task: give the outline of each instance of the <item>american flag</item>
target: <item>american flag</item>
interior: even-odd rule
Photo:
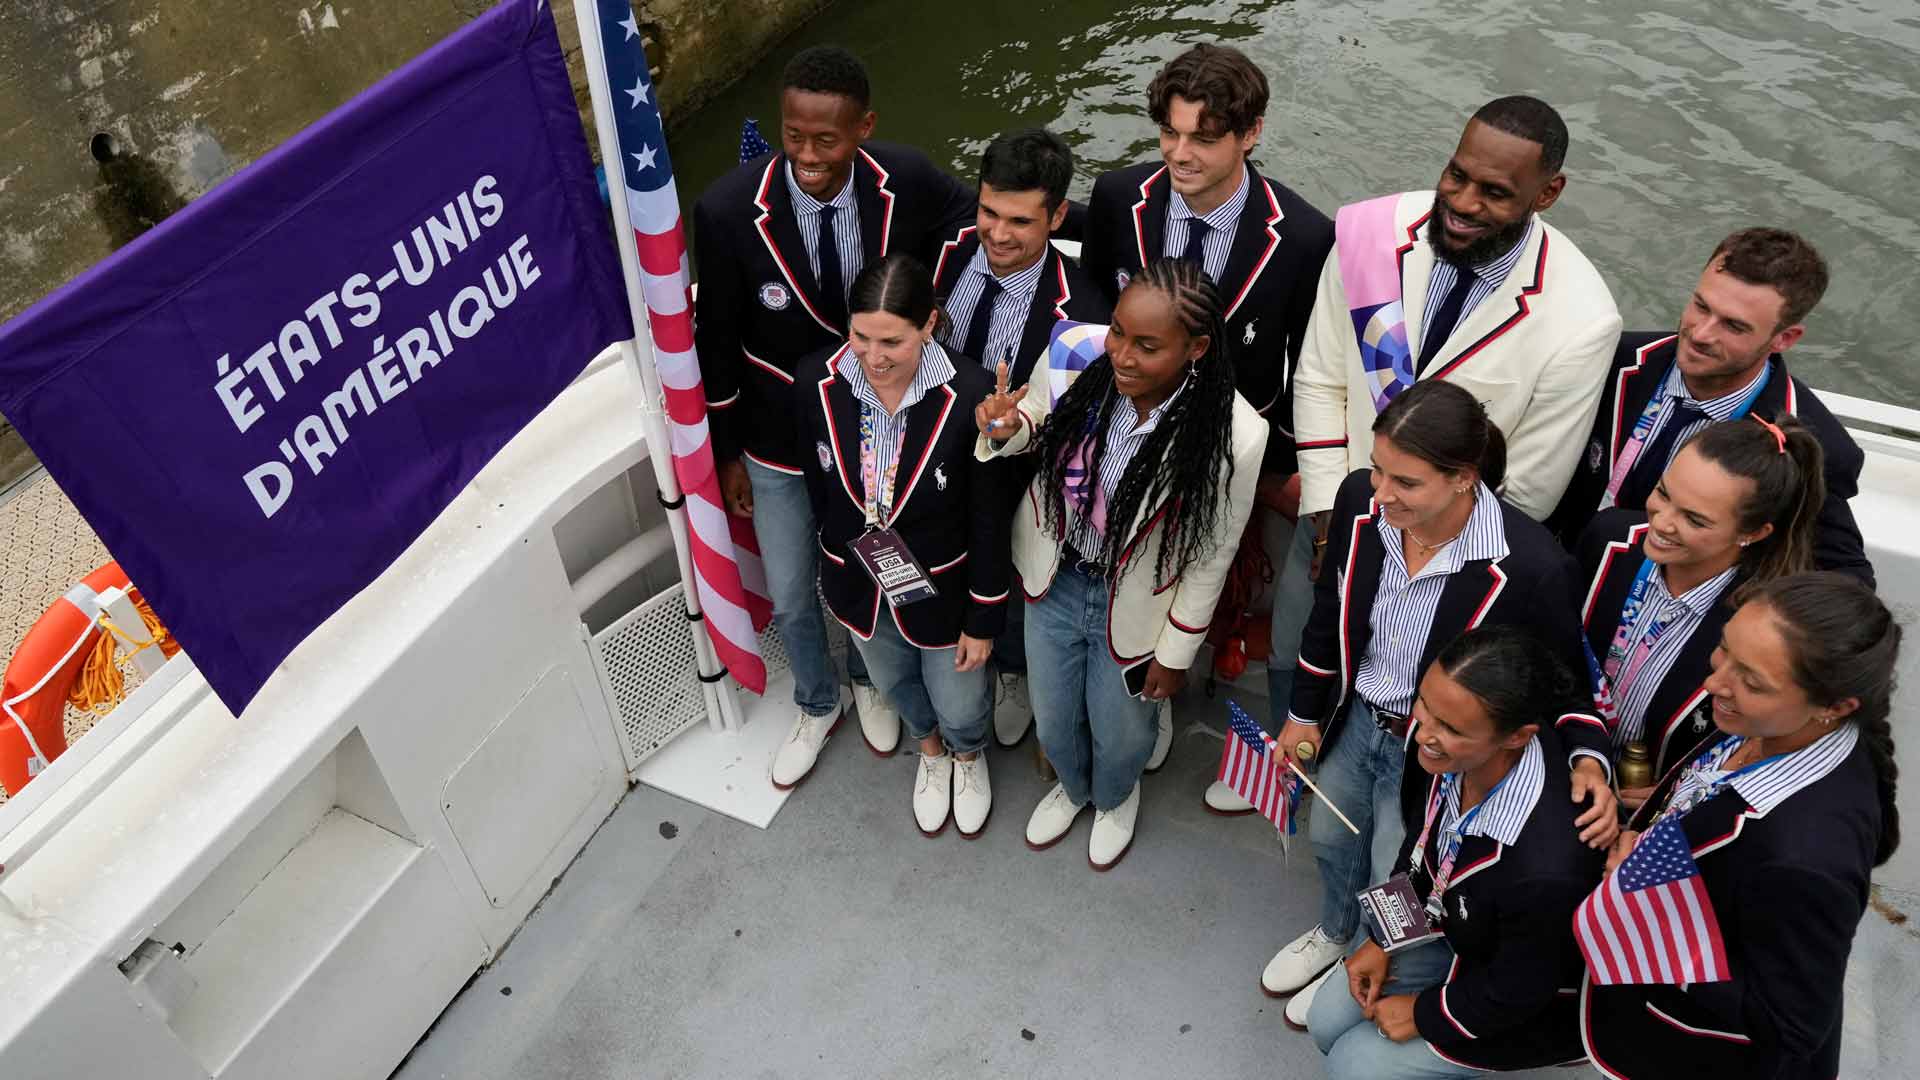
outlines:
[[[743,124],[739,148],[739,161],[744,164],[764,155],[772,153],[772,147],[759,131],[756,119],[748,118]]]
[[[1686,985],[1724,981],[1730,978],[1722,935],[1711,903],[1677,815],[1663,817],[1641,835],[1631,853],[1576,910],[1572,927],[1596,985],[1643,984]]]
[[[1229,727],[1217,778],[1254,805],[1259,812],[1275,824],[1286,847],[1297,828],[1295,816],[1302,783],[1287,765],[1283,756],[1276,753],[1276,742],[1262,731],[1237,702],[1228,701]]]
[[[699,601],[714,649],[736,680],[755,694],[766,691],[766,667],[758,649],[757,633],[771,617],[771,603],[751,523],[725,513],[712,454],[704,389],[694,345],[687,245],[674,178],[637,20],[627,0],[594,0],[616,134],[615,145],[601,147],[605,161],[620,168],[609,168],[610,191],[625,202],[633,226],[655,362],[664,391],[674,471],[685,497],[690,547]]]

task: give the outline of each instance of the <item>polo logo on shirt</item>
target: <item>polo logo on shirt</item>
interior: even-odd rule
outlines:
[[[1468,914],[1466,900],[1464,894],[1456,894],[1456,906],[1459,918],[1464,921],[1468,918]]]
[[[823,471],[831,471],[833,464],[833,457],[831,449],[825,441],[817,441],[816,448],[819,463]]]
[[[757,293],[759,301],[769,311],[779,311],[788,307],[791,302],[791,294],[785,286],[777,282],[767,282],[760,286]]]
[[[1250,346],[1255,342],[1257,318],[1249,320],[1244,330],[1242,342],[1244,346]]]
[[[1593,471],[1599,471],[1603,467],[1605,448],[1599,440],[1590,442],[1587,456],[1588,468]]]
[[[943,491],[947,489],[948,484],[948,480],[943,470],[943,465],[937,466],[934,474],[937,490]]]
[[[1130,282],[1131,278],[1129,273],[1125,269],[1120,269],[1115,271],[1115,276],[1117,291],[1124,291]]]

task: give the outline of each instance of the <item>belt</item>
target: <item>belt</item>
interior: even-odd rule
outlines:
[[[1363,700],[1362,703],[1369,711],[1377,727],[1397,739],[1405,739],[1409,726],[1410,716],[1377,707]]]
[[[1086,558],[1071,542],[1063,543],[1062,554],[1063,565],[1090,578],[1104,579],[1109,576],[1109,567],[1095,560]]]

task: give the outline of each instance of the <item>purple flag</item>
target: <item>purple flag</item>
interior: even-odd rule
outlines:
[[[514,434],[540,412],[606,344],[632,335],[619,270],[550,11],[541,0],[507,0],[0,329],[0,406],[186,649],[223,702],[237,714],[296,644],[389,565]]]

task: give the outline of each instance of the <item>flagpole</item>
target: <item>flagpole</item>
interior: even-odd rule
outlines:
[[[1284,759],[1286,766],[1298,776],[1314,794],[1318,796],[1323,804],[1330,810],[1357,836],[1360,832],[1352,821],[1338,808],[1300,767],[1290,757]]]
[[[664,420],[664,393],[654,359],[634,231],[626,202],[610,182],[611,202],[626,295],[635,331],[634,339],[620,344],[623,357],[634,366],[642,384],[641,420],[660,496],[670,525],[710,728],[722,731],[738,731],[742,725],[738,702],[709,639],[709,629],[702,616],[690,546],[684,496],[672,466],[671,440]],[[622,166],[595,0],[576,0],[574,11],[582,44],[598,143],[612,182],[618,182]]]

